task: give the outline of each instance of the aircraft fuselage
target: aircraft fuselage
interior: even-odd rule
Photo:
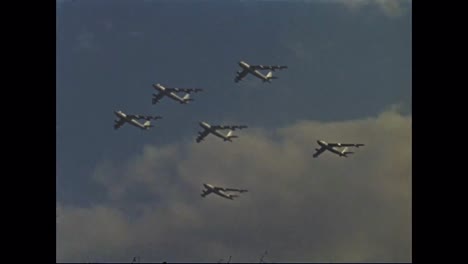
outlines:
[[[156,84],[157,89],[165,95],[172,98],[173,99],[178,101],[183,104],[187,103],[186,100],[185,100],[176,94],[176,93],[168,91],[166,88],[159,84]]]
[[[124,120],[128,123],[141,129],[146,130],[149,128],[145,126],[137,121],[137,120],[129,118],[126,114],[121,111],[114,111],[114,114],[119,118]]]
[[[199,123],[201,127],[209,132],[214,135],[223,139],[227,141],[231,141],[231,139],[218,131],[215,129],[214,129],[208,124],[204,122],[201,122]]]
[[[220,190],[209,184],[203,184],[205,188],[206,188],[208,193],[211,192],[212,192],[218,195],[228,199],[233,200],[233,199],[230,195],[225,193],[224,191]]]
[[[243,61],[240,61],[239,64],[240,67],[257,77],[263,80],[264,81],[269,81],[269,79],[267,77],[257,70],[251,68],[250,65]]]
[[[323,147],[329,151],[334,153],[340,156],[344,156],[343,155],[339,150],[334,147],[328,145],[328,143],[322,140],[317,140],[317,143],[322,147]]]

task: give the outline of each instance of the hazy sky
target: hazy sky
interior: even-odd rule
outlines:
[[[90,261],[130,261],[136,255],[143,261],[162,261],[215,262],[231,255],[233,262],[256,261],[266,249],[269,253],[264,261],[411,262],[411,0],[224,1],[139,1],[82,0],[78,1],[57,1],[57,211],[57,261],[71,262]],[[236,132],[240,137],[231,144],[210,136],[201,144],[195,144],[199,120],[214,124],[245,124],[250,128]],[[240,59],[252,64],[288,65],[289,69],[273,73],[280,78],[269,84],[249,76],[237,84],[233,82]],[[203,88],[204,92],[193,95],[195,101],[185,106],[165,98],[156,105],[151,105],[152,83],[181,88]],[[317,139],[342,142],[355,141],[367,144],[347,160],[325,153],[317,159],[312,158]],[[117,131],[113,129],[114,109],[133,114],[162,115],[151,130],[145,132],[127,124]],[[251,191],[233,202],[211,195],[203,199],[199,196],[204,182],[231,187],[246,188]]]

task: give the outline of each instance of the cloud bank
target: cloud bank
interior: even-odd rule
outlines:
[[[411,262],[411,115],[400,114],[398,107],[392,107],[376,117],[338,122],[318,122],[306,120],[272,131],[266,131],[260,128],[251,128],[237,132],[240,137],[234,143],[223,142],[213,137],[207,137],[203,144],[179,143],[162,146],[146,146],[141,154],[125,162],[104,161],[95,169],[94,180],[103,186],[108,198],[106,202],[83,208],[57,204],[57,210],[61,220],[57,222],[57,262],[107,261],[118,262],[129,261],[135,256],[140,256],[142,262],[214,262],[232,255],[232,262],[258,261],[259,256],[267,249],[269,262]],[[326,152],[316,159],[311,158],[318,140],[366,143],[365,147],[357,149],[355,154],[349,158],[341,158]],[[232,202],[210,194],[203,199],[199,196],[203,182],[227,187],[246,188],[251,190]]]

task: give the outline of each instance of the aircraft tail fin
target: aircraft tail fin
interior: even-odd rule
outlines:
[[[348,147],[345,147],[342,152],[341,151],[342,156],[347,157],[348,154],[352,154],[355,152],[347,151],[348,149]]]
[[[278,79],[278,77],[274,76],[273,77],[273,72],[271,71],[266,75],[267,81],[268,81],[272,79]]]
[[[238,136],[234,135],[233,136],[233,131],[231,130],[227,133],[226,137],[228,138],[224,141],[229,140],[230,142],[230,139],[234,138],[238,138]]]
[[[182,98],[184,102],[187,102],[195,100],[191,98],[190,99],[190,94],[188,93]]]
[[[278,77],[274,76],[273,77],[273,72],[268,72],[267,76],[265,76],[269,79],[278,79]]]
[[[151,122],[149,120],[147,121],[142,125],[147,129],[151,127],[153,127],[151,124]]]

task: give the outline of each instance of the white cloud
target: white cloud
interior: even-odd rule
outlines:
[[[100,205],[89,208],[63,207],[59,206],[60,221],[57,222],[57,260],[62,261],[82,262],[94,257],[105,258],[111,258],[115,251],[124,250],[128,247],[131,240],[132,234],[128,232],[129,227],[125,217],[119,210]],[[60,232],[67,229],[70,232]],[[73,237],[67,237],[71,233]]]
[[[126,261],[137,255],[144,261],[213,262],[232,255],[232,262],[257,261],[261,253],[267,248],[270,261],[393,262],[411,261],[411,116],[403,115],[394,107],[373,118],[336,122],[318,122],[305,120],[294,125],[276,130],[273,135],[260,128],[243,130],[235,143],[226,143],[210,136],[201,144],[194,143],[169,145],[164,147],[146,146],[140,155],[123,164],[118,164],[108,161],[100,165],[95,174],[95,179],[106,188],[110,199],[108,203],[87,208],[61,207],[61,220],[58,226],[57,261]],[[364,142],[366,147],[357,149],[352,157],[345,159],[326,153],[316,159],[311,158],[318,140]],[[199,195],[203,182],[232,187],[247,188],[251,190],[233,202],[211,195],[203,199]]]

